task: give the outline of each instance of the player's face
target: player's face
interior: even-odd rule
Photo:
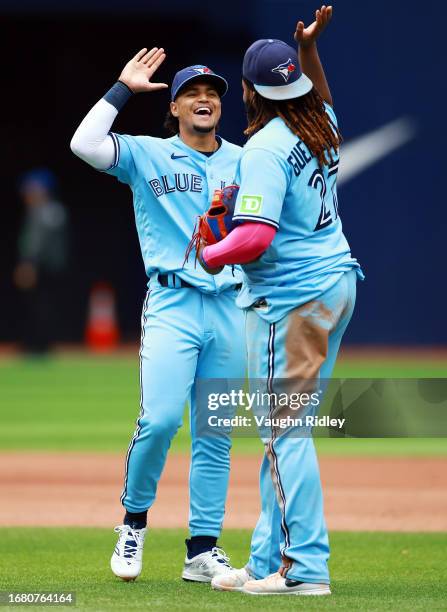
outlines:
[[[216,128],[221,116],[221,102],[219,94],[212,84],[204,82],[205,83],[193,83],[184,89],[171,104],[171,111],[174,116],[178,118],[181,129],[191,132],[207,133],[212,131]]]

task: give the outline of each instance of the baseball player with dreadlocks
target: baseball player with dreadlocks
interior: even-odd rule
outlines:
[[[240,279],[229,267],[218,277],[211,277],[193,263],[183,266],[184,252],[190,238],[196,216],[206,210],[212,193],[233,181],[240,148],[215,135],[221,112],[221,98],[227,90],[227,81],[205,65],[194,65],[179,71],[173,79],[167,125],[174,135],[166,139],[143,136],[122,135],[110,132],[113,122],[123,106],[135,93],[156,91],[167,88],[167,84],[151,82],[152,76],[166,57],[163,49],[143,49],[127,63],[118,81],[89,112],[75,133],[71,145],[73,152],[92,166],[116,177],[132,189],[136,224],[149,286],[143,309],[140,360],[141,408],[136,430],[127,452],[125,481],[121,501],[125,508],[123,524],[116,527],[118,539],[111,561],[112,572],[124,580],[134,580],[141,572],[148,509],[152,506],[171,441],[181,424],[185,402],[190,399],[192,447],[190,478],[190,534],[182,577],[188,581],[209,582],[215,574],[231,570],[225,553],[216,545],[222,526],[228,484],[230,439],[226,436],[208,438],[196,435],[195,424],[198,409],[194,389],[197,378],[240,377],[245,375],[245,348],[243,334],[243,312],[234,305]]]
[[[331,375],[342,338],[354,309],[357,276],[363,276],[343,233],[339,214],[336,185],[339,156],[340,135],[329,89],[317,52],[316,39],[331,18],[332,8],[323,6],[316,14],[316,21],[307,28],[298,22],[295,38],[300,44],[299,61],[295,50],[282,41],[270,39],[256,41],[246,52],[243,64],[243,95],[247,110],[249,142],[244,147],[238,167],[237,182],[240,186],[233,220],[243,223],[217,244],[199,249],[199,258],[204,266],[214,270],[225,264],[242,263],[246,281],[237,303],[246,310],[246,333],[250,381],[262,380],[271,394],[286,382],[290,388],[307,389],[319,379],[328,379]],[[211,586],[221,590],[237,590],[252,594],[303,595],[330,595],[328,566],[329,544],[323,513],[323,500],[317,460],[310,429],[298,432],[292,427],[282,434],[273,427],[264,438],[265,452],[260,474],[261,514],[252,537],[250,558],[246,567],[214,578]],[[281,417],[281,408],[276,407],[272,415]]]

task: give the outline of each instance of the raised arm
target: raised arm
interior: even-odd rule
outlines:
[[[317,40],[331,20],[333,11],[332,6],[327,6],[323,5],[315,14],[316,20],[306,28],[302,21],[298,21],[294,38],[299,44],[299,58],[301,69],[312,81],[315,87],[326,102],[331,105],[333,104],[332,97],[322,64],[320,60],[317,48]]]
[[[125,66],[117,82],[92,108],[78,127],[71,141],[70,146],[73,153],[85,161],[96,169],[105,170],[113,164],[115,156],[115,145],[109,132],[118,113],[128,100],[134,93],[155,91],[169,87],[164,83],[152,83],[150,79],[166,57],[164,49],[154,48],[149,51],[145,48],[137,53]]]

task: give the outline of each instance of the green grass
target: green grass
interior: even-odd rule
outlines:
[[[201,610],[284,610],[284,606],[309,610],[364,610],[369,612],[388,610],[445,610],[447,598],[447,534],[347,533],[334,533],[331,538],[332,554],[330,562],[333,596],[324,598],[294,598],[285,602],[284,598],[266,597],[261,599],[238,593],[222,593],[211,591],[209,585],[185,583],[179,577],[182,567],[185,532],[181,530],[150,530],[145,552],[145,566],[139,580],[133,583],[122,583],[111,574],[108,563],[115,541],[113,531],[98,529],[1,529],[2,553],[0,557],[0,589],[23,592],[56,591],[76,591],[77,609],[99,611],[112,609]],[[250,536],[248,531],[227,530],[221,541],[236,567],[243,565],[247,558]]]
[[[41,359],[13,359],[0,361],[0,450],[102,451],[123,452],[127,447],[139,409],[138,361],[136,357],[117,357],[59,356]],[[351,455],[397,455],[434,456],[447,454],[446,439],[403,439],[322,439],[317,441],[321,454]],[[334,375],[341,377],[445,377],[447,370],[447,363],[438,360],[419,362],[358,359],[340,361]],[[235,438],[234,449],[236,453],[259,453],[261,448],[259,440]],[[173,452],[187,452],[190,444],[187,417],[173,444]]]

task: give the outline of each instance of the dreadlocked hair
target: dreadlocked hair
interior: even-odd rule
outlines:
[[[274,117],[278,116],[284,121],[288,128],[304,142],[321,167],[333,162],[333,151],[337,151],[342,139],[341,134],[337,127],[326,112],[323,99],[315,88],[303,96],[289,100],[271,100],[258,95],[251,82],[244,79],[245,83],[253,93],[253,97],[247,104],[248,127],[244,132],[249,138],[265,126]]]

